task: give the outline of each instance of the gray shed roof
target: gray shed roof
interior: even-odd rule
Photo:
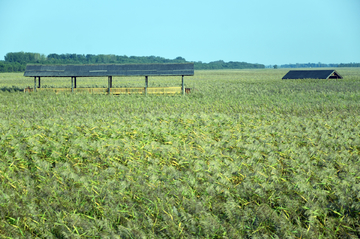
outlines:
[[[327,79],[331,78],[338,79],[342,79],[343,77],[334,70],[291,70],[281,79]]]
[[[86,77],[109,76],[169,76],[173,75],[176,76],[183,75],[185,76],[194,75],[194,63],[168,63],[164,64],[108,64],[86,65],[27,65],[25,71],[24,76],[35,77]]]

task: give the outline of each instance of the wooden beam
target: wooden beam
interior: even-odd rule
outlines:
[[[37,84],[36,78],[37,78],[35,75],[34,80],[34,92],[36,92]]]
[[[184,75],[182,75],[182,94],[185,95],[185,91],[184,82]]]
[[[108,76],[108,94],[110,94],[112,86],[112,76]]]
[[[148,93],[148,76],[145,76],[145,95],[149,94]]]
[[[74,79],[73,78],[75,77],[71,77],[71,91],[73,94],[74,90]]]

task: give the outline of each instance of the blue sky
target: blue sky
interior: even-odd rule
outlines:
[[[273,64],[304,63],[339,63],[360,62],[360,0],[229,0],[147,0],[98,0],[0,0],[0,61],[9,52],[34,52],[47,55],[51,53],[104,54],[111,54],[133,56],[159,56],[171,59],[181,56],[190,61],[200,61],[207,62],[219,60],[230,61],[243,61],[252,63]]]

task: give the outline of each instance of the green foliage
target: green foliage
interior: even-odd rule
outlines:
[[[341,63],[340,65],[339,63],[339,67],[360,67],[360,63]]]
[[[45,55],[42,55],[38,53],[20,52],[10,52],[12,53],[7,53],[5,57],[5,62],[10,62],[8,63],[16,62],[21,64],[32,63],[40,63],[45,61],[46,59]]]
[[[360,168],[359,164],[360,152],[360,72],[356,69],[339,70],[344,80],[280,80],[286,71],[260,70],[196,71],[195,76],[185,78],[188,87],[193,87],[193,92],[187,96],[109,96],[103,95],[0,92],[0,237],[78,238],[82,237],[121,238],[354,238],[360,237]],[[14,87],[22,87],[28,80],[19,73],[0,74],[0,87],[5,87],[2,82],[19,82]],[[152,79],[150,83],[172,84],[173,78]],[[55,84],[64,84],[69,80],[53,79]],[[91,84],[92,79],[83,79],[82,84]],[[123,78],[124,83],[117,84],[131,84],[130,80]]]
[[[225,62],[221,60],[212,62],[208,63],[196,62],[194,64],[194,68],[198,70],[203,69],[261,69],[266,67],[262,64],[255,64],[244,62],[235,62],[229,61],[231,62]]]
[[[316,68],[333,67],[360,67],[360,63],[350,63],[330,64],[326,64],[319,62],[317,63],[305,63],[287,64],[281,65],[280,68]]]
[[[5,57],[5,61],[0,61],[0,72],[14,72],[25,71],[26,63],[53,64],[108,64],[145,63],[183,63],[187,62],[185,59],[179,56],[174,59],[167,59],[162,57],[150,56],[147,57],[143,56],[139,57],[135,56],[120,56],[112,54],[102,54],[98,55],[88,54],[87,55],[81,54],[50,54],[46,57],[37,53],[14,52],[16,53],[7,53]],[[254,64],[243,62],[232,62],[217,61],[208,63],[196,62],[194,68],[196,69],[239,69],[252,68],[257,69],[265,68],[265,66],[261,64]]]
[[[26,67],[25,64],[23,64],[16,62],[11,63],[2,61],[0,61],[0,72],[24,72]]]

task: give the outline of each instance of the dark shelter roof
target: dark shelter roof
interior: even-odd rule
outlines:
[[[109,64],[87,65],[27,65],[25,71],[24,76],[35,77],[86,77],[109,76],[165,76],[194,75],[194,63],[168,63],[164,64]]]
[[[338,74],[335,70],[291,70],[281,79],[342,79],[343,77]]]

